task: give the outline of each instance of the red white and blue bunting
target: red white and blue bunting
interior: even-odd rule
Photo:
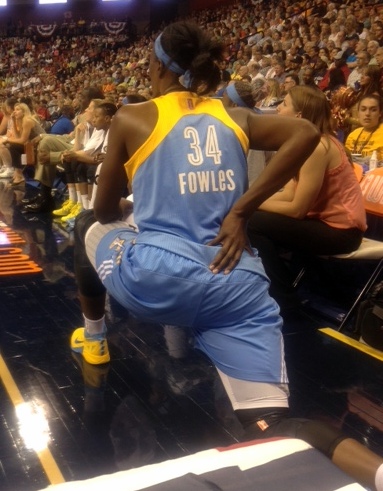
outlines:
[[[108,33],[110,34],[117,35],[121,33],[124,29],[126,25],[126,22],[104,22],[104,26]]]
[[[124,30],[126,26],[126,22],[117,22],[104,22],[102,23],[105,29],[109,34],[114,35],[118,35]],[[54,24],[47,24],[35,25],[33,26],[36,30],[39,35],[43,37],[48,37],[52,36],[55,31],[58,27],[56,23]]]
[[[35,27],[39,35],[45,37],[49,37],[53,34],[57,27],[57,24],[44,24],[42,25],[36,25]]]

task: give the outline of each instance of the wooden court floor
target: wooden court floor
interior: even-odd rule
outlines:
[[[73,237],[45,215],[23,216],[16,206],[26,190],[29,194],[34,189],[9,189],[0,185],[0,488],[4,491],[37,491],[53,483],[86,478],[181,456],[212,447],[228,445],[240,439],[242,432],[211,363],[192,347],[192,341],[184,330],[175,327],[149,324],[133,318],[112,299],[108,299],[107,310],[111,364],[94,368],[71,354],[68,342],[71,331],[82,324],[73,270]],[[319,418],[330,422],[383,455],[383,373],[381,361],[318,330],[337,323],[317,312],[304,309],[286,320],[284,328],[287,364],[291,387],[291,408],[294,415]],[[327,311],[323,300],[323,312]]]

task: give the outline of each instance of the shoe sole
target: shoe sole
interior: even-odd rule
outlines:
[[[52,213],[55,216],[60,218],[63,217],[67,216],[69,213],[70,212],[66,213],[56,213],[54,209]]]
[[[108,363],[110,363],[110,357],[109,353],[106,355],[101,356],[103,357],[98,356],[98,357],[87,356],[83,353],[82,355],[84,359],[88,364],[93,365],[104,365]]]
[[[52,213],[54,216],[60,217],[64,217],[70,214],[71,213],[71,209],[68,209],[70,210],[64,212],[63,210],[62,212],[59,210],[53,210]]]
[[[104,350],[104,354],[100,355],[96,355],[89,352],[85,349],[85,344],[82,354],[83,357],[86,362],[92,365],[101,365],[110,362],[110,356],[108,346],[106,338],[103,342],[105,347]]]
[[[70,220],[75,219],[80,213],[80,212],[73,216],[70,216],[68,215],[61,218],[61,223],[66,223]]]

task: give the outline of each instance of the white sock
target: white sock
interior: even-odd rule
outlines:
[[[85,210],[89,209],[89,202],[88,195],[81,195],[81,201],[83,209]]]
[[[86,334],[91,335],[89,336],[104,334],[106,333],[105,316],[105,315],[100,319],[96,320],[92,320],[88,319],[83,315],[85,323],[85,326]]]
[[[377,491],[383,491],[383,464],[381,464],[376,473],[375,478],[375,484]]]
[[[82,202],[81,197],[81,193],[80,191],[76,189],[76,199],[75,201],[79,203],[81,203]]]
[[[73,187],[69,187],[68,185],[69,199],[74,203],[78,202],[77,201],[77,196],[76,189]]]

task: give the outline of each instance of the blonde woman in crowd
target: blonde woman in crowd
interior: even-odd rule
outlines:
[[[3,118],[0,125],[0,134],[9,138],[14,136],[13,125],[13,121],[11,116],[14,110],[15,103],[18,102],[13,98],[8,98],[4,101],[3,108]],[[0,143],[0,178],[4,178],[13,177],[14,171],[12,164],[12,160],[11,155],[8,148],[2,143]]]
[[[257,105],[260,109],[265,108],[269,108],[275,106],[277,102],[281,99],[281,91],[280,86],[277,80],[272,79],[268,79],[265,86],[266,92],[265,96]]]
[[[6,145],[12,158],[12,164],[14,168],[14,173],[11,181],[11,185],[19,185],[25,182],[22,170],[22,164],[21,157],[25,152],[25,144],[32,139],[42,133],[45,133],[39,122],[33,117],[29,108],[26,103],[17,103],[11,116],[13,127],[13,137],[4,136],[1,138],[1,142]]]

